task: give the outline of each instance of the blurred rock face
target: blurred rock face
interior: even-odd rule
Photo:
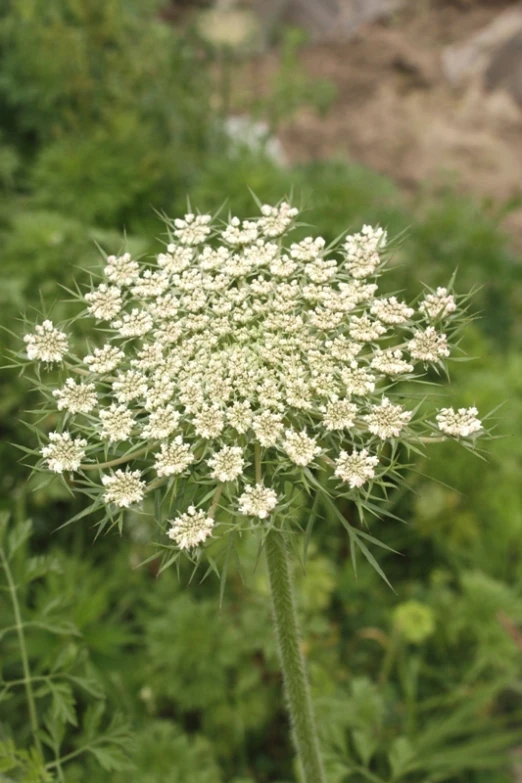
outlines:
[[[333,35],[342,35],[347,38],[356,34],[362,26],[374,22],[387,16],[400,7],[405,0],[256,0],[255,5],[257,12],[272,26],[277,22],[288,22],[303,27],[312,37],[316,39]]]
[[[453,86],[463,86],[476,82],[489,91],[505,90],[518,104],[522,104],[522,5],[499,13],[483,28],[463,42],[447,47],[442,54],[442,62],[444,73]]]
[[[499,48],[494,54],[484,76],[486,90],[505,89],[522,108],[522,29],[506,43]]]

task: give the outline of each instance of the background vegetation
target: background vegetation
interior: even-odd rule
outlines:
[[[161,20],[158,6],[148,0],[7,0],[0,10],[0,306],[2,326],[19,333],[18,317],[60,297],[59,286],[99,263],[95,243],[117,252],[124,231],[134,252],[150,252],[161,229],[154,210],[183,214],[187,195],[201,210],[214,209],[228,197],[235,213],[246,216],[253,210],[249,187],[265,202],[291,193],[328,240],[365,222],[380,222],[394,235],[405,232],[394,258],[403,287],[417,294],[422,283],[445,284],[457,266],[457,290],[480,286],[472,305],[481,315],[468,332],[465,347],[476,359],[470,364],[454,363],[452,399],[487,410],[505,400],[487,462],[441,445],[411,471],[410,491],[391,498],[389,511],[405,521],[374,520],[371,532],[400,553],[374,552],[394,587],[393,593],[365,561],[354,576],[348,542],[332,511],[320,508],[306,569],[296,562],[307,651],[331,783],[398,782],[506,783],[512,780],[511,750],[521,743],[522,581],[522,320],[522,268],[500,226],[506,205],[478,205],[450,191],[417,197],[415,208],[383,177],[341,159],[282,168],[260,148],[253,151],[228,135],[224,119],[227,103],[219,77],[223,55]],[[88,518],[56,532],[80,507],[57,482],[28,478],[28,469],[17,461],[12,443],[29,444],[32,436],[21,423],[34,401],[26,383],[9,370],[2,372],[0,476],[2,517],[0,620],[0,780],[31,781],[177,783],[287,783],[294,779],[270,624],[265,571],[245,540],[243,574],[231,569],[221,608],[216,580],[188,584],[189,573],[158,575],[156,562],[136,568],[148,556],[146,520],[131,513],[121,538],[113,533],[95,542]],[[288,108],[307,100],[321,110],[328,101],[328,85],[307,82],[284,67],[277,85],[256,112],[280,121]],[[22,617],[26,658],[33,678],[44,764],[31,735],[16,612]],[[292,32],[284,40],[290,61],[297,41]],[[3,331],[2,344],[11,348],[16,338]],[[52,315],[59,320],[64,305],[56,305]]]

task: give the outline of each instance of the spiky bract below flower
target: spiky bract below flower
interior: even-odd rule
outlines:
[[[136,261],[128,252],[107,257],[101,282],[82,297],[91,326],[86,347],[68,358],[67,373],[53,393],[77,442],[78,459],[65,453],[47,466],[88,471],[79,485],[93,498],[98,488],[108,506],[126,507],[140,502],[148,491],[168,492],[180,486],[196,507],[217,492],[230,509],[264,518],[278,498],[284,500],[287,487],[304,481],[309,489],[313,471],[324,469],[364,495],[367,481],[383,482],[387,471],[396,469],[388,439],[415,443],[434,430],[415,418],[403,387],[399,398],[396,386],[406,379],[409,385],[433,366],[444,366],[459,317],[452,293],[442,288],[425,296],[417,310],[393,295],[379,296],[378,279],[384,267],[387,237],[384,229],[368,226],[330,246],[321,236],[290,237],[298,212],[284,201],[276,206],[262,205],[260,217],[243,220],[231,215],[224,223],[194,212],[169,222],[166,247],[150,262]],[[68,338],[47,320],[26,337],[28,357],[43,362],[60,361],[67,351]],[[478,425],[458,412],[452,416],[443,410],[437,419],[441,432],[450,435],[478,434]],[[89,448],[89,463],[81,467],[80,449]],[[196,511],[183,520],[194,523]],[[105,473],[100,483],[98,464]]]

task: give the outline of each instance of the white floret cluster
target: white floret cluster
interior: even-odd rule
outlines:
[[[452,408],[444,408],[437,414],[436,419],[439,430],[444,433],[459,438],[464,438],[475,434],[481,431],[483,427],[481,422],[478,418],[478,411],[476,407],[460,408],[457,411]]]
[[[423,375],[431,365],[442,366],[451,352],[447,329],[456,313],[456,300],[446,288],[427,293],[416,309],[396,296],[378,296],[378,278],[383,268],[387,237],[385,229],[368,226],[330,247],[321,236],[288,241],[299,211],[284,201],[276,206],[263,205],[260,216],[246,221],[232,216],[223,224],[208,215],[191,213],[169,223],[169,242],[151,263],[137,262],[128,252],[107,257],[101,282],[84,295],[85,312],[101,339],[80,358],[69,352],[69,337],[48,319],[25,337],[27,358],[44,363],[63,363],[65,378],[52,393],[66,419],[41,452],[47,469],[57,472],[84,470],[99,476],[100,496],[109,507],[125,508],[141,502],[149,491],[190,477],[208,493],[212,484],[240,514],[262,520],[272,514],[283,497],[284,476],[320,468],[328,469],[340,492],[359,489],[386,474],[390,440],[416,441],[424,426],[395,390],[395,384]],[[179,549],[194,549],[213,533],[215,504],[205,511],[197,503],[175,519],[168,534]],[[442,409],[435,419],[441,434],[462,438],[476,435],[482,428],[475,409]],[[256,460],[263,460],[262,479]]]

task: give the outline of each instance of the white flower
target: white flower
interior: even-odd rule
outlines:
[[[379,250],[385,246],[387,238],[387,233],[381,228],[375,228],[365,225],[360,233],[348,236],[344,244],[346,259],[345,265],[354,278],[366,278],[373,274],[376,270],[380,262]]]
[[[401,405],[394,405],[388,398],[383,397],[380,405],[372,405],[370,409],[370,413],[363,418],[367,421],[368,430],[383,440],[392,437],[398,437],[402,429],[410,420],[412,416],[412,411],[405,411]]]
[[[347,429],[354,426],[355,421],[355,417],[357,413],[357,406],[349,401],[344,399],[331,401],[327,406],[323,408],[323,423],[327,430],[338,430]]]
[[[261,519],[265,519],[275,507],[277,504],[277,493],[272,489],[265,486],[259,483],[254,486],[249,484],[246,488],[244,492],[239,498],[239,509],[242,514],[249,516],[255,516]]]
[[[162,343],[169,345],[176,343],[182,335],[184,330],[182,321],[167,321],[162,324],[162,327],[155,332],[155,337],[158,339],[157,348],[163,350]]]
[[[158,265],[164,269],[169,274],[180,273],[189,267],[194,257],[194,250],[189,247],[177,246],[173,244],[169,244],[167,248],[168,253],[162,253],[157,256]]]
[[[447,289],[443,287],[438,287],[435,294],[428,294],[420,304],[419,309],[422,313],[433,319],[439,317],[447,316],[456,310],[456,303],[454,297],[448,293]]]
[[[54,432],[49,433],[49,444],[42,448],[41,452],[46,461],[50,471],[61,474],[65,471],[77,471],[81,463],[85,456],[87,443],[86,439],[78,438],[72,438],[71,434],[67,432],[62,433]]]
[[[271,274],[278,278],[290,278],[297,269],[297,265],[288,255],[284,254],[273,259],[269,267]]]
[[[293,220],[298,214],[298,210],[284,201],[277,208],[266,204],[261,207],[261,212],[263,216],[259,221],[259,225],[266,237],[277,237],[284,233],[291,224]]]
[[[392,297],[375,300],[370,308],[370,312],[378,318],[384,323],[390,325],[395,325],[404,323],[414,315],[415,310],[404,303],[398,301],[396,297]]]
[[[305,466],[311,463],[316,455],[320,453],[321,449],[317,444],[315,439],[307,435],[305,431],[299,432],[289,429],[285,430],[285,439],[283,442],[282,447],[289,457],[291,461],[300,466]]]
[[[368,315],[364,315],[360,317],[353,316],[350,321],[349,333],[354,340],[365,343],[377,340],[381,336],[387,331],[387,328],[377,320],[372,321]]]
[[[132,369],[118,374],[117,379],[113,382],[112,387],[114,391],[116,399],[121,403],[129,402],[139,398],[143,398],[147,393],[147,380],[143,373],[137,370]]]
[[[150,270],[145,270],[142,276],[138,278],[131,290],[132,295],[137,298],[144,298],[161,297],[164,292],[169,288],[169,279],[168,275],[165,271],[159,272],[153,272]]]
[[[339,336],[331,340],[327,340],[325,343],[325,347],[331,355],[334,358],[344,362],[352,362],[355,357],[359,354],[362,349],[362,344],[354,341],[343,336]]]
[[[179,412],[171,405],[158,407],[150,413],[147,424],[142,429],[141,438],[149,440],[162,440],[167,438],[175,431],[178,426],[180,418]]]
[[[415,381],[418,362],[439,362],[449,354],[448,338],[434,329],[435,319],[455,311],[455,299],[442,287],[424,297],[415,323],[413,308],[395,296],[381,296],[377,290],[387,232],[370,226],[329,246],[322,237],[311,236],[294,243],[287,235],[299,213],[285,201],[275,207],[263,205],[260,217],[244,220],[233,217],[223,224],[192,212],[168,224],[169,243],[152,263],[134,261],[129,253],[107,258],[104,281],[84,297],[90,314],[105,322],[106,344],[79,361],[73,354],[70,376],[53,394],[67,421],[76,413],[81,437],[89,426],[98,437],[93,468],[109,459],[104,450],[129,456],[128,469],[104,478],[106,500],[122,507],[142,499],[146,491],[145,470],[163,477],[189,474],[200,495],[213,491],[212,483],[237,481],[252,460],[254,447],[278,450],[271,454],[273,490],[258,482],[239,492],[240,512],[264,519],[276,505],[279,488],[291,470],[312,464],[318,455],[340,454],[331,471],[355,488],[374,477],[378,457],[367,453],[368,445],[407,434],[410,443],[425,426],[394,400],[393,390],[401,380]],[[56,362],[67,352],[67,337],[47,321],[25,338],[29,357]],[[194,509],[174,520],[171,533],[182,549],[198,546],[201,530],[212,530],[213,519]],[[442,432],[462,437],[477,434],[481,425],[473,411],[442,409],[436,418]],[[68,449],[85,447],[71,437],[63,443],[50,440],[48,449],[60,447],[65,456],[50,465],[77,464],[67,457]],[[96,470],[88,492],[95,496]],[[208,472],[201,478],[201,462]]]
[[[193,549],[210,537],[214,526],[214,520],[204,512],[200,510],[196,510],[194,506],[190,506],[187,511],[170,522],[171,527],[167,534],[177,545],[182,550]]]
[[[131,359],[130,365],[144,371],[153,370],[161,365],[164,359],[164,348],[159,342],[153,342],[155,343],[145,344],[142,348],[137,351],[137,359]]]
[[[357,362],[353,361],[349,367],[341,370],[341,378],[346,390],[346,394],[365,395],[374,391],[375,387],[375,376],[363,367],[358,366]]]
[[[226,228],[222,233],[222,237],[225,242],[234,246],[250,244],[256,241],[258,234],[257,223],[255,222],[246,220],[242,222],[236,217],[232,217]]]
[[[85,299],[88,303],[88,310],[97,320],[110,320],[116,316],[120,311],[122,307],[122,301],[121,290],[115,286],[108,286],[104,284],[100,284],[95,290],[86,294]]]
[[[139,277],[139,266],[137,262],[132,259],[130,253],[126,253],[119,257],[112,255],[107,258],[107,264],[104,270],[105,274],[109,280],[118,286],[129,286]]]
[[[459,408],[457,411],[452,408],[442,408],[436,417],[439,430],[455,437],[467,437],[482,430],[482,423],[477,417],[478,411],[476,407],[469,408]]]
[[[243,452],[242,448],[235,446],[224,446],[209,459],[207,463],[212,469],[211,476],[221,482],[230,481],[234,480],[242,473],[244,465]]]
[[[253,424],[253,429],[257,439],[262,447],[270,447],[276,444],[280,436],[283,429],[283,424],[282,417],[278,414],[268,410],[264,410],[255,416]]]
[[[250,402],[251,401],[246,400],[242,401],[235,401],[230,407],[226,409],[226,417],[228,422],[238,433],[243,434],[248,431],[248,430],[252,424],[253,415]]]
[[[441,358],[449,356],[450,352],[447,343],[447,338],[445,334],[438,333],[433,327],[429,327],[425,330],[416,332],[413,337],[408,343],[408,347],[412,358],[424,361],[435,362],[439,361]]]
[[[153,325],[153,321],[152,316],[148,312],[134,308],[131,313],[127,313],[119,320],[112,323],[112,327],[119,330],[120,334],[124,337],[139,337],[144,335],[152,329]]]
[[[102,483],[107,488],[104,494],[104,499],[106,503],[114,503],[116,506],[128,508],[131,504],[141,502],[144,496],[145,482],[141,480],[141,474],[140,470],[130,471],[128,469],[124,471],[118,470],[112,475],[102,477]]]
[[[161,443],[161,453],[156,456],[155,466],[158,476],[162,476],[177,475],[183,472],[196,459],[190,449],[190,445],[184,442],[181,436],[177,436],[171,443]]]
[[[101,436],[111,442],[123,441],[128,440],[134,425],[134,418],[132,412],[123,404],[121,405],[113,404],[107,409],[101,409],[99,413],[100,421],[102,426],[101,431]]]
[[[66,410],[73,414],[78,413],[89,413],[97,404],[97,396],[94,383],[77,383],[71,378],[67,378],[64,385],[61,389],[55,389],[52,394],[57,398],[58,402],[57,406],[59,410]]]
[[[68,350],[68,340],[65,333],[56,328],[50,320],[45,320],[42,324],[35,326],[35,333],[25,335],[24,340],[27,346],[27,355],[30,360],[37,360],[52,363],[57,362],[61,362]]]
[[[323,251],[326,244],[324,238],[320,237],[313,238],[311,237],[307,237],[299,243],[293,243],[290,248],[291,258],[304,262],[312,261],[318,258]]]
[[[402,358],[403,355],[401,350],[387,351],[383,351],[377,350],[374,355],[370,364],[371,368],[385,375],[394,376],[413,372],[414,367]]]
[[[224,267],[231,257],[231,252],[229,248],[222,246],[216,249],[209,246],[205,246],[202,251],[198,259],[200,268],[206,271],[218,270]]]
[[[356,279],[351,281],[350,284],[340,283],[340,290],[349,298],[353,299],[356,304],[364,304],[372,301],[378,288],[378,284],[363,282],[365,281]]]
[[[371,456],[366,449],[358,450],[354,448],[351,454],[345,451],[341,451],[339,456],[335,462],[335,475],[343,481],[348,483],[352,489],[360,487],[369,480],[375,477],[375,468],[378,464],[379,460],[376,456]]]
[[[210,233],[210,228],[209,224],[211,220],[211,215],[196,215],[189,213],[184,216],[184,219],[176,219],[174,222],[175,229],[174,234],[182,244],[192,246],[200,244],[204,241]]]
[[[208,439],[212,439],[218,437],[224,428],[224,418],[222,410],[216,406],[203,406],[193,418],[193,423],[196,433],[201,437]]]
[[[317,308],[310,313],[310,323],[318,329],[327,331],[336,329],[341,323],[344,317],[342,312],[332,312],[322,308]]]
[[[95,348],[93,354],[88,355],[84,358],[84,362],[92,372],[99,374],[104,374],[113,370],[125,359],[125,355],[123,351],[115,346],[107,344],[102,348]]]

